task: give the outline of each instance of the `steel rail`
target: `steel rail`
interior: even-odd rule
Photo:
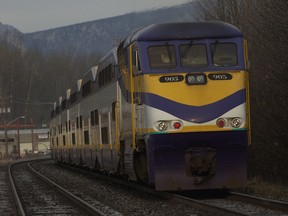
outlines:
[[[199,200],[183,196],[175,194],[172,194],[172,199],[178,202],[184,203],[184,204],[192,206],[200,209],[204,211],[214,212],[212,213],[216,215],[235,216],[246,216],[246,214],[245,214],[227,209],[223,208],[213,205],[208,204],[204,202],[199,201]]]
[[[17,208],[18,206],[18,211],[21,216],[26,216],[25,210],[24,209],[20,198],[17,191],[15,184],[15,182],[12,176],[11,171],[11,167],[16,164],[19,164],[17,163],[12,163],[14,164],[10,164],[8,170],[9,180],[11,184],[11,186],[12,192],[16,202]]]
[[[263,207],[281,211],[288,212],[288,203],[286,202],[279,201],[265,198],[240,193],[231,191],[230,193],[229,191],[228,197],[232,199],[241,201],[246,202],[253,203],[256,205]]]
[[[79,205],[93,215],[107,216],[106,215],[106,214],[101,211],[83,200],[76,196],[72,193],[68,191],[64,188],[54,182],[37,171],[28,163],[28,166],[31,170],[32,171],[42,179],[48,183],[49,184],[53,186],[60,192],[65,196],[78,205]]]

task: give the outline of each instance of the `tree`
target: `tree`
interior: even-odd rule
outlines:
[[[198,2],[199,13],[202,20],[221,20],[236,25],[242,30],[244,37],[248,40],[251,65],[250,74],[252,129],[252,145],[250,148],[250,159],[251,175],[261,175],[264,179],[273,181],[282,179],[283,183],[288,176],[288,173],[284,171],[283,167],[287,167],[288,163],[286,159],[288,155],[288,138],[286,130],[288,127],[287,111],[288,103],[288,91],[287,87],[288,79],[288,68],[287,64],[288,44],[285,42],[288,35],[288,15],[287,10],[288,2],[285,0],[226,0],[206,0]]]

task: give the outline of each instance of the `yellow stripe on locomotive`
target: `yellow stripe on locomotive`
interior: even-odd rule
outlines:
[[[226,97],[240,90],[245,88],[245,81],[244,83],[245,75],[245,71],[235,71],[228,73],[225,71],[224,73],[218,72],[203,72],[207,77],[211,74],[229,74],[232,76],[231,80],[208,80],[206,85],[186,85],[185,80],[179,82],[159,83],[159,79],[163,76],[167,76],[167,74],[152,74],[144,75],[140,83],[145,83],[144,87],[145,91],[150,93],[159,95],[160,96],[183,104],[187,104],[197,106],[201,106],[213,103]],[[180,76],[186,76],[186,73],[179,73],[175,74],[168,74],[172,77],[175,75]]]

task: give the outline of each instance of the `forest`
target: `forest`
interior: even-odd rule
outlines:
[[[223,20],[240,28],[248,42],[249,47],[250,67],[249,71],[250,75],[252,143],[249,147],[248,163],[249,167],[249,179],[257,176],[266,181],[283,184],[287,184],[288,174],[287,168],[288,164],[288,136],[286,131],[288,127],[288,89],[287,85],[288,79],[288,64],[287,59],[288,45],[285,41],[288,35],[288,0],[200,0],[197,5],[197,12],[191,12],[191,20]],[[86,54],[81,56],[73,56],[73,50],[68,50],[58,53],[43,54],[38,50],[25,50],[21,45],[21,40],[16,36],[12,38],[8,35],[2,34],[0,43],[0,121],[3,125],[3,109],[11,108],[10,120],[25,114],[27,122],[32,118],[35,125],[49,125],[49,114],[54,102],[58,100],[58,95],[64,95],[64,90],[73,85],[76,80],[93,66],[102,55],[101,53]],[[9,40],[14,40],[14,46],[10,45]]]
[[[42,54],[40,50],[26,50],[21,46],[21,42],[18,35],[13,35],[11,40],[11,35],[5,34],[0,41],[0,112],[0,120],[1,124],[7,122],[20,116],[26,116],[25,120],[27,124],[32,124],[36,127],[49,126],[50,112],[53,108],[54,102],[58,101],[59,95],[64,95],[66,89],[74,85],[77,79],[81,78],[86,71],[97,63],[102,54],[86,54],[75,56],[72,50],[47,54]],[[9,110],[9,115],[4,117],[5,110]]]
[[[249,147],[249,154],[248,161],[250,178],[257,176],[266,181],[287,184],[288,174],[287,168],[288,166],[288,137],[287,133],[288,125],[288,64],[287,58],[288,50],[288,45],[285,41],[288,35],[288,0],[216,0],[199,1],[199,14],[193,15],[203,20],[221,20],[232,24],[240,28],[248,42],[249,47],[250,69],[250,85],[251,115],[252,143]]]

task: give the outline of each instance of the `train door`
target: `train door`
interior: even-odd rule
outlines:
[[[144,132],[143,130],[145,125],[144,110],[141,93],[143,92],[142,86],[143,80],[143,76],[141,76],[142,72],[141,66],[140,64],[138,51],[137,47],[133,47],[132,52],[132,72],[134,79],[133,78],[134,86],[134,96],[135,116],[135,126],[136,130],[135,131],[136,135],[136,139],[138,139],[137,136],[141,136]]]
[[[118,167],[119,155],[119,128],[120,124],[119,111],[119,107],[120,101],[116,100],[112,103],[111,108],[111,119],[110,117],[111,123],[111,141],[110,145],[111,157],[111,161],[113,168],[114,171],[117,171]],[[118,89],[117,89],[117,95],[118,97]],[[117,84],[117,88],[118,88],[118,86]]]
[[[135,116],[135,142],[134,163],[134,167],[137,177],[142,181],[148,183],[148,175],[147,162],[146,149],[144,137],[145,133],[145,116],[144,111],[145,113],[143,102],[142,93],[144,92],[143,85],[144,81],[143,80],[143,76],[140,62],[139,57],[139,53],[137,47],[133,47],[132,52],[132,72],[134,79],[134,92],[135,98],[134,96]]]
[[[112,126],[111,111],[110,107],[106,107],[101,109],[100,116],[100,136],[101,150],[100,148],[101,156],[102,168],[104,168],[104,170],[110,171],[114,171],[113,166],[113,156],[112,152],[113,148],[112,141],[112,130],[111,132]]]

